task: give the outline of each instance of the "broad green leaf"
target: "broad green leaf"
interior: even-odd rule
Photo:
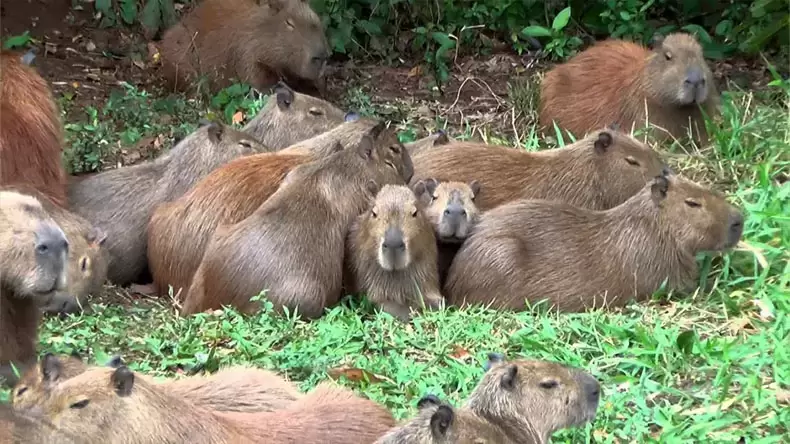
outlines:
[[[137,15],[137,4],[136,0],[123,0],[121,4],[121,17],[124,22],[129,25],[133,24],[135,19]]]
[[[174,5],[173,0],[159,0],[160,9],[162,20],[162,27],[166,29],[172,26],[178,22],[177,18]]]
[[[696,34],[701,43],[712,43],[712,39],[705,29],[698,25],[694,24],[689,24],[682,27],[681,29],[693,34]]]
[[[533,26],[535,25],[526,27],[522,30],[522,34],[533,37],[549,37],[553,35],[550,30],[544,27],[540,26]]]
[[[97,11],[101,12],[106,15],[110,13],[111,9],[111,0],[96,0],[95,3],[95,7]]]
[[[557,31],[563,30],[568,23],[570,19],[571,13],[571,7],[569,6],[564,9],[558,13],[554,20],[552,24],[552,28]]]
[[[7,38],[3,44],[3,49],[10,49],[19,47],[23,47],[33,39],[29,35],[29,31],[25,31],[23,34],[14,36]]]
[[[155,32],[161,27],[161,17],[159,0],[148,0],[142,11],[140,20],[142,25],[150,32]]]

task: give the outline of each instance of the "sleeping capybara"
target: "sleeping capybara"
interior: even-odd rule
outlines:
[[[412,177],[413,169],[410,156],[392,130],[385,131],[383,122],[371,130],[355,148],[349,148],[317,161],[302,165],[291,171],[280,188],[250,216],[237,224],[218,227],[207,247],[181,311],[185,315],[229,305],[246,312],[254,311],[259,304],[249,300],[265,289],[267,298],[278,310],[287,307],[292,313],[296,308],[305,318],[314,318],[323,314],[324,308],[335,303],[341,297],[345,240],[350,224],[368,205],[370,196],[382,185],[402,183]]]
[[[122,286],[135,282],[146,268],[146,257],[147,225],[153,210],[158,203],[176,199],[213,170],[233,159],[267,150],[250,135],[218,123],[210,123],[199,128],[181,141],[167,153],[154,160],[127,167],[118,168],[85,177],[75,178],[69,185],[69,197],[73,211],[105,230],[108,236],[106,243],[110,256],[108,272],[108,278],[112,283]]]
[[[470,183],[476,179],[484,191],[475,200],[475,205],[482,212],[513,200],[524,198],[559,200],[580,207],[594,209],[606,209],[618,205],[643,188],[645,184],[668,168],[657,152],[627,134],[607,128],[563,148],[534,152],[528,152],[506,147],[463,142],[452,143],[419,153],[414,157],[415,173],[413,181],[431,178],[441,181],[456,181]]]
[[[2,50],[0,54],[0,185],[23,183],[29,185],[47,195],[58,204],[64,207],[68,205],[66,197],[66,173],[62,160],[62,153],[64,138],[59,109],[48,84],[28,63],[33,59],[14,51]]]
[[[302,443],[372,444],[375,439],[395,424],[392,415],[383,407],[369,400],[358,397],[348,390],[323,384],[290,408],[268,413],[241,413],[215,412],[176,396],[140,377],[123,365],[117,368],[99,367],[90,369],[53,387],[51,394],[43,400],[40,409],[59,431],[79,434],[86,444],[101,443],[116,444],[133,442],[248,443],[264,442],[273,444]]]
[[[63,231],[45,210],[36,198],[11,191],[0,191],[0,380],[5,379],[6,384],[13,385],[17,379],[12,367],[23,373],[27,367],[35,362],[38,326],[41,301],[50,299],[53,293],[64,290],[67,284],[67,260],[69,244]]]
[[[440,130],[435,133],[413,142],[405,143],[404,145],[409,152],[411,156],[415,156],[419,152],[429,149],[435,146],[445,145],[456,140],[449,137],[444,130]]]
[[[330,52],[321,21],[306,0],[204,0],[177,23],[163,34],[161,45],[162,65],[165,77],[175,90],[185,90],[199,82],[199,77],[204,76],[213,91],[230,85],[231,78],[246,83],[261,91],[275,85],[281,77],[305,80],[320,84]]]
[[[362,136],[376,126],[377,121],[369,119],[359,119],[344,123],[327,132],[298,143],[276,153],[257,154],[232,161],[214,171],[178,200],[161,204],[155,210],[148,224],[148,254],[149,266],[157,291],[167,296],[170,285],[177,300],[183,300],[189,288],[192,278],[200,263],[207,244],[219,224],[229,225],[237,223],[249,216],[275,192],[288,173],[297,166],[312,160],[325,157],[346,146],[353,147],[357,146]]]
[[[492,302],[494,307],[524,309],[526,299],[532,303],[547,299],[550,306],[564,312],[579,311],[591,308],[623,306],[631,299],[641,300],[650,297],[666,280],[668,288],[686,289],[696,282],[698,272],[695,257],[698,252],[727,250],[737,244],[743,231],[744,216],[718,193],[676,175],[657,177],[626,202],[610,210],[600,211],[581,209],[564,203],[538,200],[519,200],[484,213],[473,234],[462,246],[451,267],[445,289],[448,300],[455,304]]]
[[[359,215],[350,227],[347,242],[347,261],[351,279],[350,292],[361,292],[380,309],[405,322],[411,319],[411,310],[419,313],[424,308],[439,308],[443,302],[437,270],[437,252],[433,226],[424,213],[424,204],[416,197],[425,193],[425,183],[419,182],[414,191],[405,185],[384,185],[372,201],[370,209]]]
[[[541,85],[539,120],[545,132],[554,134],[553,123],[579,137],[607,125],[616,124],[624,131],[646,127],[647,120],[657,128],[651,132],[660,140],[685,137],[692,130],[693,138],[704,143],[708,140],[701,108],[711,117],[718,113],[719,96],[711,70],[704,58],[702,48],[694,36],[682,32],[665,36],[656,35],[649,49],[632,42],[610,39],[597,43],[546,74]]]

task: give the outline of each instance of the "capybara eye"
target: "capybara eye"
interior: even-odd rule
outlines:
[[[16,396],[20,396],[27,391],[28,388],[26,387],[21,387],[17,390],[16,395]]]
[[[384,162],[390,167],[397,171],[397,167],[391,162],[389,161]]]
[[[671,60],[672,58],[672,54],[669,52],[665,52],[665,56],[666,60]]]
[[[432,195],[431,196],[431,202],[436,201],[438,198],[439,197],[435,194],[434,194]]]
[[[309,113],[314,116],[319,116],[323,115],[323,111],[321,109],[314,107],[313,107],[309,109]]]
[[[630,156],[627,156],[625,159],[628,164],[635,166],[640,166],[640,163],[634,158]]]
[[[418,213],[418,210],[416,209],[414,209],[411,214],[412,217],[416,217]]]
[[[293,28],[291,29],[295,28],[295,25],[294,25],[292,20],[290,19],[286,19],[286,23],[288,27]]]
[[[698,208],[702,206],[701,203],[698,202],[692,199],[686,199],[685,201],[686,205],[687,205],[692,208]]]
[[[252,147],[251,143],[250,142],[245,140],[241,140],[240,142],[239,140],[239,144],[245,148],[251,149]]]
[[[89,261],[87,257],[83,257],[80,261],[80,268],[83,273],[87,271]]]
[[[392,145],[394,146],[390,146],[390,149],[394,154],[399,155],[401,152],[400,147],[396,145]]]
[[[75,409],[81,409],[85,407],[89,404],[90,400],[86,399],[74,403],[70,405],[70,408]]]
[[[375,209],[374,209],[372,210],[371,211],[371,215],[373,218],[377,218],[377,213]]]
[[[540,387],[544,389],[552,389],[556,388],[559,384],[556,380],[544,380],[546,381],[541,381],[539,384]]]

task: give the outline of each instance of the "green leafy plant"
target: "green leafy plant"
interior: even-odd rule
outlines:
[[[173,0],[96,0],[94,7],[100,14],[100,27],[114,27],[123,24],[130,26],[139,23],[148,34],[152,35],[171,26],[177,22],[175,7]]]
[[[562,59],[570,55],[582,44],[582,40],[576,36],[568,36],[565,30],[570,21],[571,15],[571,7],[569,6],[558,13],[551,24],[551,28],[547,28],[537,25],[528,26],[521,31],[523,35],[531,37],[549,39],[548,43],[544,47],[545,51],[557,59]]]
[[[8,49],[23,48],[34,41],[30,35],[29,31],[25,31],[25,32],[19,35],[11,36],[6,38],[3,43],[3,49]]]

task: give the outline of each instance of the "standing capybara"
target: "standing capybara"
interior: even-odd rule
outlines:
[[[238,223],[250,215],[274,193],[289,172],[297,166],[317,158],[323,158],[347,146],[356,148],[362,136],[376,126],[377,121],[370,119],[352,120],[322,134],[298,143],[276,153],[267,153],[244,157],[228,163],[214,171],[178,200],[161,204],[155,210],[148,224],[148,253],[149,267],[159,294],[167,295],[170,286],[177,300],[181,301],[185,297],[193,276],[201,261],[207,244],[219,224],[229,225]]]
[[[66,175],[61,156],[64,141],[63,130],[58,108],[48,84],[33,68],[27,66],[32,57],[24,57],[16,52],[1,50],[0,55],[0,185],[20,183],[28,184],[50,197],[61,206],[67,206],[66,191]]]
[[[35,363],[38,326],[41,300],[48,300],[54,292],[65,290],[67,283],[67,261],[69,246],[66,236],[62,230],[34,197],[10,191],[0,191],[0,378],[10,385],[16,382],[17,378],[12,368],[16,367],[21,375],[27,366]]]
[[[411,319],[410,309],[419,312],[424,308],[439,308],[443,300],[440,290],[437,269],[437,251],[433,227],[423,212],[424,206],[417,196],[425,193],[425,185],[419,182],[413,191],[405,185],[386,185],[381,188],[372,203],[371,208],[359,216],[350,228],[347,243],[347,261],[352,283],[349,290],[353,292],[363,292],[367,298],[382,310],[405,322]]]
[[[411,178],[413,171],[411,158],[393,131],[385,131],[383,122],[371,130],[354,149],[349,148],[323,159],[300,166],[290,172],[279,189],[248,218],[234,225],[219,226],[208,245],[201,264],[196,272],[181,312],[185,315],[229,305],[247,312],[257,309],[258,303],[251,303],[250,298],[266,290],[266,297],[279,309],[287,306],[292,313],[295,308],[305,318],[314,318],[323,314],[324,308],[335,303],[341,297],[345,241],[350,224],[368,205],[370,197],[382,185],[402,183]]]
[[[540,123],[548,133],[553,133],[553,123],[579,137],[607,125],[616,124],[624,131],[645,127],[647,121],[658,128],[652,133],[661,140],[684,137],[692,130],[692,138],[706,143],[707,135],[701,108],[711,117],[718,112],[719,97],[712,73],[704,58],[702,48],[694,36],[683,33],[674,33],[666,37],[654,36],[651,50],[633,42],[610,39],[596,44],[548,72],[542,80],[539,115]]]
[[[346,389],[322,384],[290,408],[266,413],[225,413],[212,411],[174,395],[134,373],[125,366],[114,368],[99,367],[90,369],[53,387],[51,395],[44,399],[39,407],[59,431],[79,434],[86,443],[116,444],[136,442],[201,443],[262,443],[281,444],[294,443],[315,444],[329,442],[339,444],[370,444],[395,424],[393,417],[385,408],[369,400],[358,397]]]
[[[686,289],[697,280],[696,253],[725,250],[737,244],[743,231],[744,216],[718,193],[675,175],[657,177],[634,196],[621,205],[606,211],[585,210],[560,202],[533,200],[519,200],[484,213],[474,232],[461,248],[451,267],[445,289],[447,298],[455,304],[492,302],[494,307],[524,309],[526,299],[532,303],[545,299],[560,311],[581,311],[589,308],[622,306],[631,299],[641,300],[651,296],[666,280],[668,288]]]
[[[584,425],[595,418],[601,395],[600,384],[593,376],[583,370],[548,361],[530,360],[506,361],[502,355],[491,352],[486,368],[486,372],[462,408],[455,408],[431,395],[424,396],[418,404],[419,411],[417,416],[389,432],[378,440],[375,444],[437,444],[442,443],[467,444],[486,443],[509,444],[537,444],[550,442],[551,435],[558,430]]]
[[[474,200],[479,211],[485,211],[513,200],[525,198],[559,200],[580,207],[594,209],[607,209],[620,204],[637,192],[650,180],[668,169],[657,152],[629,135],[607,128],[563,148],[536,152],[528,152],[505,147],[463,142],[452,143],[419,153],[414,158],[415,170],[414,181],[431,178],[441,181],[457,181],[470,183],[475,179],[485,191]]]
[[[277,83],[281,77],[306,80],[320,85],[323,81],[324,69],[330,52],[321,21],[306,0],[205,0],[198,5],[178,23],[164,33],[161,42],[161,53],[164,75],[175,89],[182,90],[199,83],[199,76],[205,76],[212,90],[228,86],[233,78],[262,91]]]
[[[73,211],[106,230],[108,237],[106,244],[110,254],[108,278],[114,284],[123,286],[136,281],[146,268],[146,257],[147,225],[154,208],[159,203],[176,199],[213,170],[233,159],[267,150],[250,135],[218,123],[211,123],[201,127],[185,138],[169,152],[154,160],[131,166],[114,169],[82,178],[76,178],[69,186],[69,197]]]
[[[404,145],[409,152],[411,156],[415,156],[418,153],[429,149],[435,146],[445,145],[456,140],[451,138],[442,130],[438,130],[440,131],[413,142],[405,143]]]

